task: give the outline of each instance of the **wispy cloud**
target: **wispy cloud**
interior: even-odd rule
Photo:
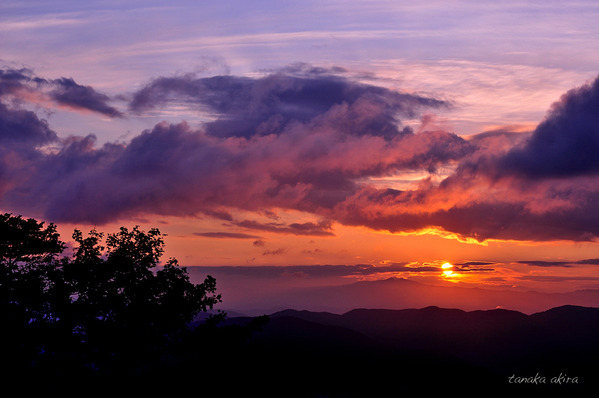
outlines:
[[[47,15],[35,18],[23,18],[16,20],[9,21],[5,20],[0,24],[0,31],[14,31],[38,29],[57,28],[62,28],[66,26],[70,26],[81,25],[85,23],[85,20],[76,15],[68,14],[56,14],[52,15]]]
[[[251,235],[243,233],[223,232],[207,232],[201,233],[197,232],[199,233],[194,233],[195,236],[210,238],[227,239],[259,239],[260,237],[255,235]]]
[[[280,223],[262,223],[251,220],[236,221],[233,224],[240,227],[257,230],[266,231],[273,233],[314,236],[334,236],[334,232],[331,232],[332,224],[330,221],[321,221],[317,223],[312,222],[298,223],[292,223],[287,225]]]
[[[583,259],[585,260],[571,261],[557,261],[535,260],[528,260],[518,261],[518,263],[532,266],[545,267],[561,267],[570,268],[579,265],[599,265],[599,259]]]

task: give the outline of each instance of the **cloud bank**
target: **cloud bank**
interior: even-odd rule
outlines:
[[[1,207],[32,213],[52,221],[103,223],[142,214],[214,216],[236,230],[206,233],[205,237],[255,238],[251,231],[320,236],[333,236],[335,222],[398,233],[432,229],[466,239],[560,240],[589,241],[599,236],[599,191],[597,151],[599,147],[599,79],[568,92],[552,106],[546,117],[528,137],[501,130],[466,139],[452,132],[426,129],[429,114],[451,105],[441,99],[397,91],[349,79],[342,69],[296,65],[258,77],[219,76],[199,77],[193,74],[156,78],[131,95],[127,111],[110,107],[109,98],[70,79],[43,79],[26,70],[3,70],[0,76]],[[169,106],[186,106],[207,120],[199,129],[186,124],[161,122],[127,142],[96,145],[94,135],[59,138],[46,122],[14,100],[26,101],[36,93],[64,106],[112,117],[131,117]],[[235,210],[273,215],[277,209],[295,210],[311,214],[314,220],[288,223],[234,218]],[[427,176],[411,187],[381,186],[380,182],[412,171]],[[417,132],[405,121],[423,119]],[[53,151],[44,147],[53,143]]]

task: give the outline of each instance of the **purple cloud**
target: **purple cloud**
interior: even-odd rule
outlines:
[[[63,139],[56,151],[42,151],[38,145],[56,141],[56,134],[33,114],[0,106],[1,142],[26,142],[30,154],[16,164],[3,155],[2,174],[22,177],[5,186],[0,202],[4,208],[22,208],[54,221],[89,222],[99,224],[128,216],[159,215],[206,215],[227,221],[227,225],[250,230],[300,235],[332,236],[334,222],[396,232],[414,232],[428,228],[481,241],[493,239],[590,241],[599,236],[599,192],[592,154],[597,133],[597,81],[567,93],[529,137],[501,130],[466,139],[445,131],[414,132],[399,119],[418,116],[420,111],[447,106],[443,101],[394,91],[350,80],[337,70],[300,67],[257,78],[226,76],[199,79],[192,75],[156,79],[135,94],[130,108],[139,112],[180,100],[202,112],[210,112],[214,119],[199,128],[162,122],[133,138],[128,144],[107,143],[97,148],[94,136]],[[375,186],[371,178],[389,177],[408,170],[431,175],[408,189]],[[4,74],[2,88],[6,92],[34,85],[26,73]],[[273,209],[301,210],[319,221],[288,223],[276,218]],[[238,220],[233,216],[235,208],[255,213],[271,221]],[[440,182],[433,177],[442,166],[456,171]],[[71,93],[77,99],[80,86],[75,84]],[[544,172],[536,172],[542,163],[549,163]],[[580,153],[584,162],[576,160]]]
[[[45,120],[38,118],[36,114],[31,111],[11,108],[0,102],[0,195],[4,194],[9,188],[25,181],[30,177],[33,165],[41,161],[44,156],[40,151],[40,147],[48,144],[55,143],[58,139],[57,134],[50,128]]]
[[[599,109],[599,76],[594,81],[569,91],[553,104],[546,118],[537,127],[531,137],[520,146],[516,147],[498,161],[497,172],[500,176],[513,174],[528,178],[562,178],[581,175],[595,174],[599,172]]]
[[[72,78],[62,78],[51,81],[54,88],[49,92],[52,99],[61,104],[71,106],[75,108],[88,110],[112,117],[123,117],[123,114],[115,108],[109,105],[110,98],[106,94],[99,93],[89,86],[84,86],[77,84]]]
[[[0,101],[0,141],[5,148],[17,146],[21,147],[26,146],[33,148],[54,142],[58,139],[57,134],[51,129],[46,121],[38,118],[34,112],[26,110],[10,108]]]
[[[390,139],[405,132],[400,127],[399,116],[415,117],[421,109],[448,107],[448,102],[432,98],[401,93],[381,87],[357,83],[338,74],[339,69],[290,68],[259,78],[229,76],[198,78],[190,74],[177,77],[158,77],[135,93],[129,107],[133,112],[142,112],[172,102],[182,102],[217,116],[216,120],[205,124],[207,134],[222,137],[250,137],[258,135],[281,134],[294,123],[327,122],[321,118],[330,111],[339,107],[344,109],[343,116],[336,121],[346,134],[382,136]],[[367,118],[362,111],[366,108],[368,112]]]
[[[412,115],[420,107],[446,105],[440,101],[395,92],[354,82],[342,77],[312,73],[305,76],[289,76],[279,73],[259,79],[220,77],[203,79],[177,78],[156,81],[135,96],[138,109],[166,101],[160,93],[181,95],[182,90],[192,90],[185,94],[195,103],[213,108],[221,113],[219,120],[207,123],[204,129],[193,130],[185,123],[175,124],[161,123],[133,138],[129,144],[108,144],[96,149],[94,136],[68,138],[59,152],[42,155],[40,161],[30,165],[29,178],[3,197],[4,204],[43,211],[43,216],[59,221],[79,221],[102,223],[125,216],[147,213],[167,215],[206,214],[234,222],[227,208],[238,208],[266,214],[273,207],[302,210],[318,214],[320,209],[329,209],[356,192],[359,179],[383,175],[398,169],[433,169],[438,165],[462,157],[472,150],[472,146],[456,135],[442,132],[413,133],[409,128],[398,129],[399,121],[390,115],[394,112]],[[319,223],[240,225],[253,229],[308,235],[332,235],[330,224]],[[266,120],[286,120],[276,128],[276,134],[267,134],[256,124],[242,122],[249,110],[257,107],[261,125]],[[214,130],[220,120],[225,124],[234,121],[250,131],[240,135],[224,127],[217,135]]]
[[[75,109],[92,111],[106,116],[115,117],[123,117],[122,113],[112,106],[109,105],[111,98],[104,94],[98,92],[93,88],[89,86],[83,86],[75,82],[72,78],[46,79],[36,76],[31,70],[23,68],[18,70],[12,69],[0,69],[0,97],[8,95],[13,96],[22,101],[31,101],[32,97],[39,96],[46,97],[57,104],[67,106]]]

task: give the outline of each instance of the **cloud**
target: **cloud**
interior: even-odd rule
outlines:
[[[29,178],[32,165],[39,162],[44,158],[39,148],[54,143],[58,140],[57,134],[51,129],[46,121],[38,118],[34,112],[26,110],[11,108],[0,102],[0,195],[4,194],[10,188]]]
[[[497,264],[495,262],[481,261],[465,261],[467,262],[457,263],[453,265],[468,267],[473,266],[481,266]]]
[[[572,266],[570,262],[564,261],[553,261],[533,260],[530,260],[526,261],[518,261],[519,264],[524,264],[532,266],[547,267],[570,267]]]
[[[556,283],[570,281],[595,281],[599,280],[599,277],[583,276],[569,276],[547,275],[525,275],[517,278],[523,280],[528,280],[540,282],[554,282]]]
[[[568,187],[571,198],[560,197],[560,193],[556,186],[527,190],[525,186],[504,184],[490,184],[485,178],[466,181],[452,182],[451,187],[429,185],[413,191],[385,190],[366,188],[357,192],[351,197],[336,206],[335,211],[328,217],[348,225],[365,226],[378,230],[386,230],[394,233],[403,232],[414,233],[424,230],[444,236],[475,240],[481,242],[489,239],[543,241],[557,240],[590,241],[599,236],[599,217],[593,210],[599,203],[599,193],[572,186]]]
[[[402,133],[399,116],[414,117],[422,109],[448,107],[448,103],[437,99],[394,91],[382,87],[357,83],[342,76],[340,68],[324,69],[304,66],[293,66],[259,78],[230,76],[198,77],[192,74],[172,77],[158,77],[134,94],[129,107],[133,112],[142,112],[171,103],[184,103],[217,118],[205,124],[207,134],[222,137],[250,137],[282,133],[295,123],[335,124],[335,128],[344,130],[344,134],[381,136],[390,139]]]
[[[577,265],[599,265],[599,259],[583,259],[585,260],[571,261],[550,261],[536,260],[522,261],[518,261],[518,263],[532,266],[547,267],[564,267],[568,268]]]
[[[231,276],[232,275],[264,279],[278,279],[293,275],[300,275],[305,278],[313,279],[360,277],[366,277],[371,276],[385,279],[396,273],[433,273],[437,274],[441,272],[440,266],[424,264],[392,263],[392,264],[381,266],[376,266],[369,264],[354,264],[302,265],[280,266],[254,266],[250,265],[238,266],[212,266],[208,267],[196,266],[187,267],[193,273],[211,273]],[[492,271],[486,268],[473,268],[469,270],[465,269],[459,269],[460,272],[474,272],[479,271],[481,272]]]
[[[594,209],[599,205],[599,176],[595,167],[599,129],[598,109],[599,79],[568,92],[552,108],[547,117],[530,135],[516,135],[508,131],[498,131],[482,134],[468,141],[476,149],[461,158],[454,172],[438,184],[424,179],[416,189],[405,190],[364,187],[337,204],[330,218],[349,225],[359,225],[394,232],[417,232],[425,230],[462,239],[473,239],[480,242],[491,239],[540,241],[558,240],[591,241],[599,236],[599,217]]]
[[[260,238],[259,236],[246,234],[242,233],[220,232],[207,232],[203,233],[194,233],[195,236],[205,237],[209,238],[230,239],[256,239]]]
[[[599,158],[597,154],[599,150],[599,77],[593,81],[567,92],[556,102],[552,106],[546,118],[539,124],[530,138],[520,146],[513,149],[498,161],[498,173],[501,177],[506,174],[513,174],[528,178],[562,178],[582,175],[595,174],[599,173]]]
[[[426,113],[450,105],[437,99],[397,91],[352,80],[340,69],[297,65],[257,77],[187,75],[155,78],[131,97],[130,110],[140,112],[181,103],[209,119],[201,126],[162,122],[134,137],[129,143],[107,143],[98,148],[94,135],[57,140],[57,135],[33,113],[0,106],[0,126],[4,126],[0,140],[8,142],[26,141],[29,154],[16,163],[3,156],[2,175],[23,177],[4,184],[0,206],[23,209],[53,221],[104,223],[127,217],[148,215],[209,216],[222,220],[235,229],[310,236],[333,236],[335,223],[400,233],[435,233],[450,237],[481,242],[491,239],[539,241],[557,240],[592,241],[599,235],[599,174],[595,168],[598,131],[597,114],[598,80],[566,93],[531,134],[500,129],[465,139],[453,133],[437,129],[429,131]],[[14,93],[40,85],[63,87],[65,98],[102,112],[103,98],[69,80],[45,81],[26,71],[3,71],[0,93]],[[384,186],[385,181],[407,172],[419,173],[423,178],[406,187]],[[312,219],[292,222],[279,218],[275,209],[298,211]],[[401,119],[421,118],[423,129],[413,129]],[[256,218],[236,219],[236,210],[252,213]],[[51,142],[57,147],[50,152],[39,146]]]
[[[100,93],[90,86],[84,86],[77,83],[71,78],[46,79],[37,76],[29,69],[23,68],[21,69],[0,69],[0,97],[11,96],[20,101],[46,104],[51,103],[79,110],[85,110],[111,117],[124,117],[121,112],[109,104],[111,98],[104,94]]]
[[[115,108],[109,105],[110,98],[106,94],[99,93],[89,86],[84,86],[77,84],[72,78],[62,78],[51,81],[54,88],[49,92],[52,99],[61,104],[70,106],[75,108],[88,110],[112,117],[123,117],[123,114]]]
[[[254,247],[265,247],[266,243],[264,240],[259,239],[259,240],[254,241],[253,244]]]
[[[39,118],[34,112],[26,110],[11,108],[0,102],[0,141],[4,148],[9,147],[18,147],[22,148],[25,146],[33,148],[57,141],[58,137],[45,120]]]
[[[169,95],[186,95],[193,104],[210,107],[219,117],[198,130],[184,122],[177,124],[161,123],[135,137],[127,144],[105,144],[97,149],[94,136],[68,138],[58,152],[45,154],[40,161],[30,166],[30,176],[1,199],[6,206],[18,206],[42,212],[43,216],[58,221],[104,223],[121,217],[148,214],[176,215],[205,214],[233,221],[228,209],[236,208],[268,215],[271,208],[293,209],[314,213],[317,217],[322,209],[330,209],[356,192],[360,179],[389,174],[398,169],[416,169],[424,167],[432,172],[439,165],[462,157],[473,149],[469,143],[453,134],[441,132],[415,134],[396,118],[396,114],[412,115],[420,108],[445,106],[441,101],[362,84],[329,73],[310,71],[305,76],[287,75],[281,72],[255,79],[230,76],[196,79],[185,77],[158,79],[137,93],[132,103],[139,111],[169,100]],[[237,221],[238,225],[257,230],[304,235],[331,235],[331,221],[305,222],[284,224]],[[268,121],[274,122],[268,133],[264,128]]]
[[[317,223],[310,222],[302,223],[292,223],[288,225],[277,223],[261,223],[251,220],[236,221],[233,224],[240,227],[277,233],[297,235],[320,236],[334,236],[334,232],[331,232],[332,225],[330,221],[321,221]]]
[[[281,255],[285,253],[287,251],[283,248],[277,248],[279,249],[270,250],[266,250],[261,254],[264,256],[271,256]]]
[[[484,268],[479,266],[465,265],[455,265],[455,271],[462,273],[475,272],[473,273],[480,272],[491,272],[495,271],[495,268]]]

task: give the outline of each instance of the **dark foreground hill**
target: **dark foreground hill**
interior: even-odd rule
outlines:
[[[140,396],[261,397],[382,397],[426,396],[456,392],[462,396],[594,396],[599,386],[599,308],[565,306],[530,315],[508,310],[466,311],[434,307],[401,310],[357,309],[341,314],[288,310],[261,317],[231,317],[216,325],[208,321],[197,321],[188,338],[163,358],[162,363],[152,368],[140,369],[140,374],[114,378],[115,374],[82,379],[75,374],[65,374],[58,385],[55,380],[46,378],[43,382],[56,384],[52,391],[68,391],[86,395],[116,393]],[[18,385],[20,393],[30,391],[43,380],[25,376]]]
[[[359,333],[385,346],[405,350],[429,350],[445,353],[472,363],[502,371],[560,370],[599,371],[599,364],[590,369],[581,360],[596,360],[590,354],[599,348],[599,308],[564,306],[539,313],[528,315],[509,310],[467,311],[434,307],[419,309],[394,310],[356,309],[341,315],[289,310],[273,314],[272,319],[295,318],[322,325],[339,327]]]
[[[229,368],[239,385],[254,386],[261,385],[263,395],[285,396],[396,397],[404,393],[453,392],[475,395],[486,395],[492,392],[513,393],[553,393],[573,396],[596,390],[599,367],[599,308],[566,306],[531,315],[506,310],[466,311],[434,307],[400,310],[356,309],[340,315],[331,313],[288,310],[272,314],[268,323],[261,331],[253,334],[242,354],[248,362],[232,360]],[[229,323],[244,322],[243,318],[233,318]]]

